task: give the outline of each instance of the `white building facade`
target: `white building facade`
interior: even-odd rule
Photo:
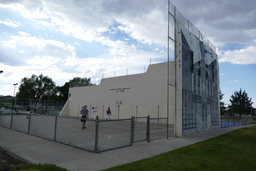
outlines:
[[[109,106],[112,112],[111,119],[124,119],[129,118],[133,116],[138,117],[144,117],[150,115],[150,117],[159,118],[167,118],[167,67],[168,63],[160,63],[151,65],[150,65],[145,73],[139,74],[116,77],[102,79],[99,85],[94,86],[76,87],[69,89],[69,98],[65,106],[60,115],[63,116],[79,116],[79,112],[82,106],[87,105],[90,112],[91,107],[97,107],[96,115],[98,115],[100,119],[105,119],[106,115],[106,111]],[[171,98],[170,105],[169,123],[174,125],[175,93],[175,88],[173,87],[169,93]],[[174,73],[175,69],[174,62],[171,63],[170,72],[172,76],[172,81],[174,85],[175,82],[174,78]]]
[[[106,78],[102,79],[100,84],[96,86],[74,87],[69,90],[70,96],[60,115],[65,116],[79,116],[79,111],[84,104],[89,107],[97,107],[97,114],[100,119],[105,119],[107,107],[110,107],[112,111],[112,119],[119,119],[128,118],[132,116],[139,117],[144,117],[149,115],[153,118],[167,118],[169,124],[174,125],[174,136],[180,137],[186,135],[190,135],[199,132],[212,129],[216,129],[220,127],[219,79],[219,73],[218,58],[215,52],[215,48],[201,33],[193,24],[180,14],[178,10],[168,0],[168,58],[167,62],[150,65],[146,73],[119,77]],[[168,60],[171,54],[174,61]]]

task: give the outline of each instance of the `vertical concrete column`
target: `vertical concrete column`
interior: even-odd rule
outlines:
[[[175,22],[175,84],[176,88],[175,97],[175,128],[174,126],[175,132],[175,136],[177,137],[181,137],[182,135],[182,49],[181,32],[179,26],[179,24],[176,20]]]

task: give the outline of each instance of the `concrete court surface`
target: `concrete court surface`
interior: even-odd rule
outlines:
[[[247,127],[254,126],[254,123],[249,125],[243,125],[231,127],[216,129],[203,132],[192,135],[179,138],[172,137],[168,139],[153,141],[149,143],[145,142],[134,143],[133,146],[118,149],[104,152],[100,153],[93,153],[73,147],[62,144],[56,142],[33,136],[23,133],[15,131],[2,127],[0,127],[0,146],[12,154],[21,159],[28,162],[33,163],[42,163],[40,164],[50,163],[67,169],[71,171],[97,171],[124,164],[150,157],[166,152],[185,146],[193,144],[202,141],[242,128]]]

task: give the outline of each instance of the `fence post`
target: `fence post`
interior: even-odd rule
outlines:
[[[150,142],[150,115],[148,115],[147,120],[147,134],[146,132],[147,138],[147,142]]]
[[[31,114],[30,114],[26,116],[28,116],[27,120],[28,119],[29,119],[28,124],[28,134],[30,134],[30,130],[31,118]]]
[[[99,125],[99,118],[97,115],[95,122],[95,147],[94,152],[99,152],[98,147],[98,139]]]
[[[56,141],[57,127],[57,120],[58,116],[55,116],[55,124],[54,137],[54,141]]]
[[[120,105],[118,103],[118,119],[119,121],[120,109]]]
[[[104,109],[104,105],[103,105],[102,118],[103,120],[104,118],[104,113],[105,113]]]
[[[134,126],[135,122],[134,124],[135,120],[135,118],[133,115],[131,118],[131,136],[130,143],[131,147],[134,141],[134,129],[135,127]]]
[[[229,126],[229,115],[228,117],[228,128]]]
[[[138,105],[136,105],[136,121],[137,123],[138,111]]]
[[[11,116],[11,120],[10,123],[11,121],[10,125],[10,129],[12,129],[13,116],[13,112],[12,112]]]
[[[158,106],[158,125],[159,123],[159,104]]]

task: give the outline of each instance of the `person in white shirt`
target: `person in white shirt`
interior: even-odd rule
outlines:
[[[95,112],[97,112],[96,109],[98,107],[92,107],[92,108],[89,119],[91,119],[95,120]]]

